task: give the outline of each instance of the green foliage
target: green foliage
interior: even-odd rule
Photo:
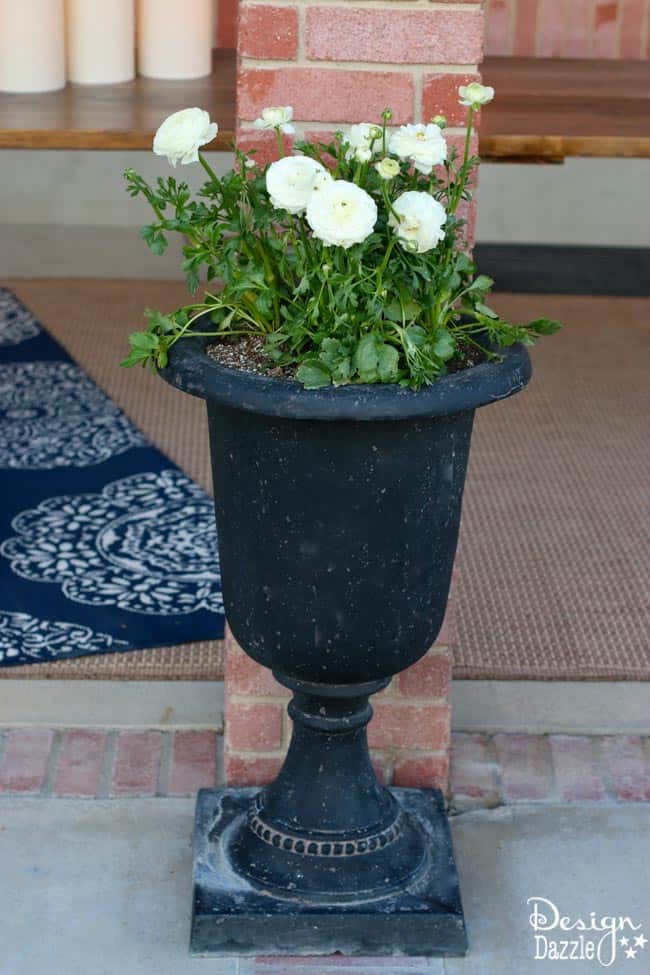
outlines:
[[[209,178],[194,199],[185,183],[170,177],[151,186],[132,169],[125,172],[128,193],[146,198],[154,214],[154,221],[141,229],[141,236],[154,254],[164,253],[170,232],[184,237],[183,268],[190,292],[196,292],[201,282],[220,281],[216,289],[171,314],[147,310],[146,329],[130,335],[131,351],[121,365],[164,368],[170,348],[183,337],[201,334],[229,339],[248,333],[266,336],[266,353],[273,364],[295,367],[297,379],[308,389],[353,383],[398,383],[416,390],[445,374],[450,360],[470,346],[481,346],[487,359],[499,357],[492,349],[520,342],[530,345],[540,336],[554,333],[561,325],[544,318],[520,325],[505,323],[486,301],[494,282],[477,271],[465,244],[466,223],[458,212],[461,202],[471,199],[471,176],[479,160],[468,155],[473,116],[470,109],[465,154],[461,157],[451,148],[448,160],[426,177],[402,159],[396,177],[382,180],[373,163],[386,152],[365,163],[350,158],[341,132],[330,143],[297,143],[296,149],[328,166],[336,178],[357,183],[376,200],[379,216],[373,233],[362,243],[346,249],[326,245],[313,235],[304,216],[273,208],[265,185],[266,168],[238,151],[235,169],[217,178],[203,157],[199,158]],[[434,249],[421,253],[402,246],[388,220],[393,200],[410,189],[431,194],[447,211],[444,237]],[[385,148],[388,113],[384,113],[379,141]]]

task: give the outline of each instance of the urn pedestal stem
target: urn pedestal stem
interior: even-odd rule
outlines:
[[[226,852],[234,871],[260,890],[281,898],[299,896],[308,901],[329,902],[379,899],[415,881],[430,862],[425,837],[389,791],[378,783],[370,759],[365,728],[373,714],[367,697],[388,685],[388,678],[361,685],[321,685],[275,676],[295,693],[288,709],[295,725],[286,760],[276,780],[256,795],[246,818],[233,835]]]

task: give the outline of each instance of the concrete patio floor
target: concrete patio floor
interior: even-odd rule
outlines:
[[[0,803],[0,975],[203,975],[288,975],[355,972],[364,974],[533,975],[566,970],[571,975],[593,975],[602,968],[597,961],[573,961],[565,967],[552,960],[534,960],[535,946],[527,898],[544,896],[574,921],[594,911],[598,915],[626,915],[643,928],[634,933],[650,937],[650,805],[635,804],[520,805],[470,811],[453,818],[453,832],[470,939],[470,955],[464,959],[433,960],[419,959],[191,959],[187,954],[191,860],[190,843],[194,801],[188,798],[73,799],[5,796]],[[629,960],[619,944],[615,963],[602,971],[646,975],[650,969],[650,942]]]

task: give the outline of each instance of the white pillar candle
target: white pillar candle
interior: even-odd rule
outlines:
[[[0,0],[0,91],[11,92],[37,92],[55,90],[65,86],[65,53],[63,0]]]
[[[135,0],[66,0],[66,27],[68,80],[82,84],[109,84],[130,81],[135,75]]]
[[[160,79],[188,79],[208,76],[212,71],[211,55],[213,46],[211,0],[138,0],[138,70],[143,76]]]

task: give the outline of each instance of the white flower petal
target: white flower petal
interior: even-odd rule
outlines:
[[[199,108],[188,108],[172,114],[163,122],[156,132],[153,143],[153,151],[156,155],[165,156],[174,168],[178,162],[187,164],[198,161],[200,147],[209,143],[217,136],[218,125],[210,121],[209,113]]]
[[[426,125],[420,123],[401,126],[390,136],[389,151],[402,159],[407,159],[411,161],[417,170],[426,175],[430,174],[433,168],[447,160],[447,144],[439,126],[431,123]]]
[[[373,231],[377,218],[377,208],[372,196],[355,184],[344,180],[335,180],[312,195],[307,206],[306,218],[315,236],[327,245],[340,246],[346,249],[358,243],[362,243]]]
[[[434,248],[444,238],[444,226],[446,222],[446,212],[443,206],[428,193],[417,191],[409,191],[400,195],[392,204],[392,211],[389,217],[389,225],[394,228],[396,234],[404,248],[419,253],[424,253]]]
[[[351,127],[344,137],[344,144],[348,147],[346,153],[346,159],[366,162],[381,151],[381,129],[376,125],[369,123],[359,123]]]
[[[313,192],[315,177],[325,171],[321,164],[307,156],[294,155],[285,157],[271,164],[266,172],[266,187],[274,207],[278,209],[283,209],[293,214],[303,213]]]
[[[293,117],[293,108],[290,106],[275,106],[263,109],[261,117],[255,120],[253,124],[257,128],[271,130],[278,128],[290,135],[294,130],[289,124]]]

